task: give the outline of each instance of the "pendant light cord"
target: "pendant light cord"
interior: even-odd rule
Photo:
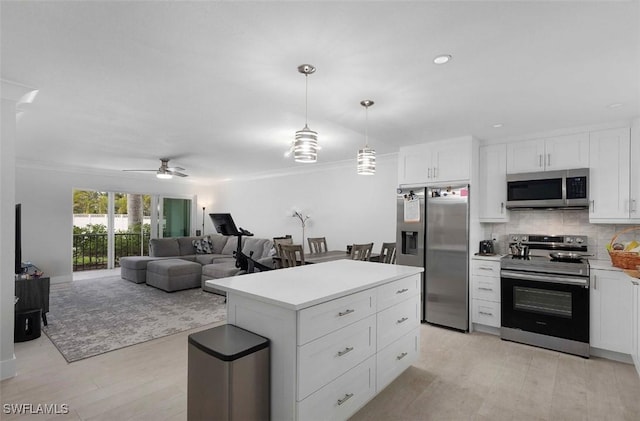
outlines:
[[[368,106],[365,106],[365,147],[367,148],[369,147],[368,142]]]
[[[308,74],[305,74],[305,127],[309,126],[308,125],[308,79]]]

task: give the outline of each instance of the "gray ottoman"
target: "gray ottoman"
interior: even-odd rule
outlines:
[[[201,283],[201,270],[202,266],[198,263],[193,262],[180,259],[168,259],[149,262],[147,266],[146,283],[151,286],[170,292],[186,289],[200,287]]]
[[[156,257],[140,256],[129,256],[125,257],[120,257],[119,263],[121,270],[121,278],[128,280],[135,283],[144,283],[146,280],[146,272],[148,263],[160,259]]]

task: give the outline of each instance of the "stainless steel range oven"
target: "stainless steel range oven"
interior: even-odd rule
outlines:
[[[583,236],[516,235],[510,235],[511,244],[527,245],[530,251],[529,256],[506,256],[501,259],[501,338],[587,357],[589,356],[589,266],[584,254],[587,250],[587,238]]]

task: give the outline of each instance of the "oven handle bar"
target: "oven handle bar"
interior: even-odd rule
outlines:
[[[510,271],[508,270],[501,270],[501,277],[506,277],[515,279],[537,281],[545,282],[562,284],[577,285],[587,287],[589,286],[588,278],[560,277],[549,275],[538,275],[526,273]]]

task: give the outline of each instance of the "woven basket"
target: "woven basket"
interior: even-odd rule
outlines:
[[[611,250],[608,250],[613,266],[618,267],[624,269],[636,270],[636,268],[640,263],[640,253],[636,252],[621,251],[609,249]],[[630,232],[636,230],[640,230],[640,226],[638,227],[631,227],[620,232],[615,234],[611,240],[610,245],[612,246],[619,235],[625,233]]]

